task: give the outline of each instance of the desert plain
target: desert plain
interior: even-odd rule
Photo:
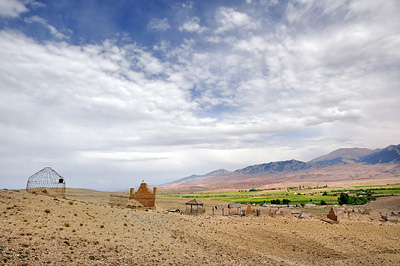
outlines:
[[[330,207],[298,208],[300,212],[305,212],[308,216],[302,219],[290,214],[289,210],[283,209],[276,214],[268,214],[263,208],[261,216],[222,215],[221,211],[212,216],[212,205],[227,205],[228,203],[203,200],[206,212],[201,215],[190,215],[168,212],[171,209],[185,210],[186,199],[157,196],[156,210],[137,210],[109,205],[109,193],[82,189],[67,189],[66,197],[62,198],[28,193],[24,190],[11,190],[1,189],[0,194],[0,265],[400,265],[400,224],[383,220],[381,216],[400,211],[400,197],[381,198],[364,206],[333,206],[334,210],[339,213],[347,207],[348,214],[340,216],[339,224],[333,224],[323,221]],[[364,209],[369,209],[371,215],[360,214]]]

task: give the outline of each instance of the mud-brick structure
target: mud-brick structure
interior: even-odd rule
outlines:
[[[247,204],[247,208],[245,214],[245,216],[253,216],[254,214],[254,212],[252,208],[251,204]]]
[[[153,192],[150,191],[146,183],[141,183],[141,184],[136,194],[134,188],[130,188],[130,195],[129,199],[132,199],[137,201],[142,204],[144,208],[148,208],[155,209],[156,205],[156,201],[157,187],[153,187]]]
[[[338,220],[338,218],[333,209],[334,208],[331,208],[327,216],[327,218],[333,221],[337,222]]]

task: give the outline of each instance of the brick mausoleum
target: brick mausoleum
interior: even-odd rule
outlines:
[[[141,183],[141,184],[137,192],[135,194],[134,188],[130,188],[130,195],[129,199],[133,199],[137,201],[142,204],[144,208],[148,208],[155,209],[156,203],[157,186],[153,188],[153,192],[150,191],[146,183]]]

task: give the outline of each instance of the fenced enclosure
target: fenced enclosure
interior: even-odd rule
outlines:
[[[28,192],[35,193],[47,194],[49,195],[65,197],[66,184],[65,179],[54,170],[50,167],[46,167],[29,177],[27,183],[26,189]]]
[[[186,207],[185,212],[187,214],[197,214],[195,215],[201,214],[205,212],[204,205],[203,203],[196,199],[194,199],[186,203]],[[195,208],[192,207],[195,206]],[[189,207],[190,205],[190,209]]]
[[[241,215],[241,204],[239,203],[231,203],[229,204],[228,205],[229,215],[233,214],[234,212],[231,211],[236,209],[236,214]]]
[[[221,210],[222,212],[223,217],[224,215],[224,206],[223,205],[219,205],[217,206],[213,206],[212,210],[213,212],[213,217],[215,215],[215,211],[217,210]]]

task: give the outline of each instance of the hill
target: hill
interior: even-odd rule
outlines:
[[[348,148],[336,150],[307,162],[295,160],[272,162],[248,166],[244,168],[233,171],[229,171],[224,169],[217,170],[203,175],[192,175],[164,185],[158,186],[164,191],[172,190],[179,191],[198,191],[222,189],[246,189],[262,187],[272,184],[282,183],[333,182],[349,180],[393,179],[400,178],[400,145],[392,145],[382,149],[373,150],[362,148]]]
[[[400,261],[399,249],[400,224],[387,224],[358,213],[351,214],[351,220],[343,220],[333,226],[321,222],[320,218],[326,217],[330,207],[306,208],[297,208],[307,213],[310,217],[299,219],[291,215],[291,210],[285,208],[285,214],[271,216],[266,214],[266,208],[256,207],[262,210],[264,214],[258,217],[243,217],[219,213],[213,214],[212,207],[218,204],[227,206],[227,202],[204,200],[205,213],[201,215],[185,215],[165,211],[171,209],[185,210],[185,204],[189,199],[166,197],[157,197],[157,210],[142,211],[108,205],[109,192],[86,190],[67,189],[66,198],[57,198],[45,195],[2,189],[0,193],[0,222],[1,226],[0,247],[0,257],[1,265],[272,265],[398,265]],[[369,207],[385,214],[398,210],[398,197],[383,204],[376,203]],[[390,210],[381,209],[393,205]]]
[[[354,161],[359,161],[359,157],[370,155],[368,154],[374,153],[374,150],[363,148],[342,148],[334,151],[328,154],[321,156],[310,161],[310,163],[320,163],[318,164],[331,163],[343,162]]]
[[[386,148],[370,154],[363,156],[360,158],[362,162],[370,164],[387,163],[392,163],[390,162],[396,163],[400,163],[400,145],[394,146],[396,145],[391,145]]]

